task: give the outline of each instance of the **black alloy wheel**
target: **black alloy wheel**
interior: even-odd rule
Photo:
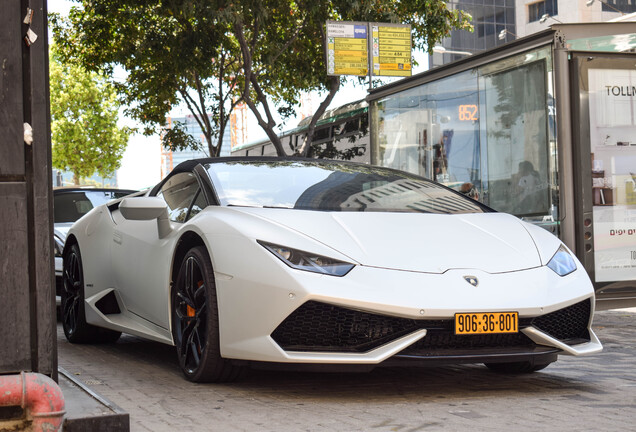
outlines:
[[[209,255],[205,247],[197,246],[189,250],[182,262],[172,294],[171,302],[172,306],[172,331],[180,366],[187,379],[194,382],[227,382],[235,380],[240,374],[242,368],[221,357],[220,352],[217,298],[213,271]]]
[[[61,310],[63,330],[68,341],[72,343],[89,343],[114,342],[120,337],[121,333],[91,325],[86,322],[84,303],[85,298],[82,261],[80,251],[77,244],[73,244],[67,251],[64,256],[63,265],[63,285],[61,295]]]

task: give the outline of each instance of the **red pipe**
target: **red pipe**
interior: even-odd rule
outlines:
[[[19,375],[12,375],[0,376],[0,406],[19,406],[26,411],[27,416],[32,420],[31,430],[37,432],[61,431],[65,412],[65,401],[61,390],[57,384],[47,376],[37,373],[28,373],[23,372]]]

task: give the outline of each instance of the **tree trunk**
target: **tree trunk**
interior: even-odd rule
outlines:
[[[308,130],[302,145],[296,152],[298,156],[307,157],[313,138],[317,122],[324,113],[332,101],[340,86],[340,79],[336,76],[330,76],[330,85],[329,92],[325,99],[322,102],[312,117],[309,125]]]
[[[226,127],[228,122],[227,121],[223,122],[223,120],[220,125],[217,141],[216,151],[214,156],[210,155],[212,157],[219,157],[221,153],[223,142]]]
[[[277,151],[277,155],[281,157],[286,156],[281,142],[274,130],[276,124],[273,117],[265,95],[260,86],[252,68],[252,54],[249,46],[245,38],[242,24],[238,22],[234,24],[234,31],[241,49],[243,60],[243,67],[245,78],[245,84],[242,95],[243,99],[257,119],[259,125],[266,133]],[[263,117],[259,111],[256,103],[251,97],[251,88],[256,94],[256,99],[262,106],[266,114],[267,122]]]
[[[77,175],[77,173],[73,173],[73,181],[74,185],[79,186],[80,184],[80,176]]]

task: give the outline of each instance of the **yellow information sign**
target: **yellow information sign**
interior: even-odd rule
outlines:
[[[327,69],[328,75],[351,75],[364,76],[368,75],[368,28],[367,23],[349,22],[341,22],[327,21]]]
[[[411,52],[411,29],[410,25],[370,23],[371,32],[373,75],[378,76],[411,76],[412,67]]]
[[[412,63],[411,58],[411,25],[380,23],[327,21],[326,27],[327,47],[327,75],[349,75],[364,76],[368,75],[381,76],[411,76]],[[369,65],[372,65],[370,74]]]

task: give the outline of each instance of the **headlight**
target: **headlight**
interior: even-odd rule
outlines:
[[[562,244],[560,247],[547,265],[551,269],[560,276],[564,276],[571,273],[577,269],[576,264],[574,260],[568,251]]]
[[[353,264],[336,260],[331,258],[274,244],[258,241],[259,245],[260,244],[289,266],[295,269],[335,276],[345,276],[354,266]]]
[[[54,251],[55,257],[62,257],[63,255],[64,243],[60,238],[55,235],[54,236]]]

